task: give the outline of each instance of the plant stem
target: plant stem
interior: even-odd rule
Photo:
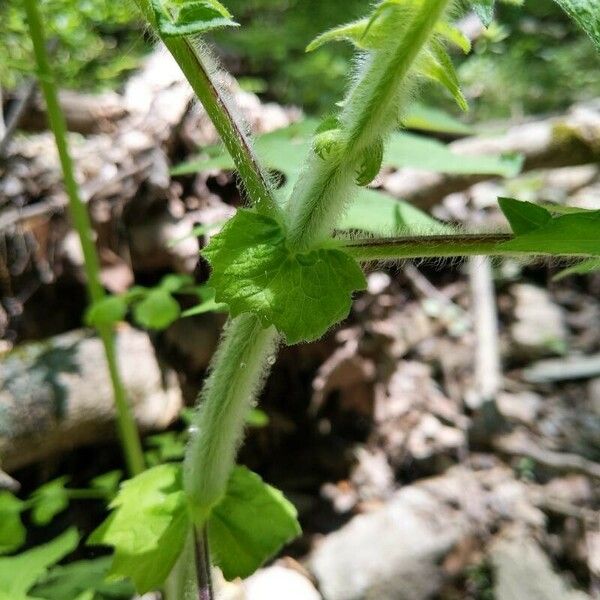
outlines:
[[[459,234],[420,236],[411,236],[375,239],[369,238],[343,242],[342,247],[357,260],[362,261],[391,260],[434,257],[439,258],[446,258],[485,255],[490,256],[557,256],[557,254],[541,249],[535,252],[520,252],[510,249],[503,249],[500,245],[515,238],[512,234]],[[565,254],[564,256],[578,256]]]
[[[261,213],[281,220],[281,210],[274,197],[273,190],[266,173],[259,163],[243,125],[237,122],[234,109],[229,100],[221,91],[216,75],[216,69],[207,63],[207,58],[203,58],[200,51],[188,37],[170,37],[161,37],[164,44],[175,59],[207,113],[233,160],[244,188],[252,205]],[[139,8],[160,36],[154,13],[149,0],[135,0]]]
[[[311,149],[307,166],[293,191],[288,204],[288,243],[292,249],[304,250],[324,240],[332,231],[356,187],[355,180],[357,167],[372,150],[372,146],[388,134],[396,124],[400,112],[410,95],[409,75],[416,59],[425,46],[451,0],[424,0],[419,9],[413,16],[405,31],[394,37],[380,49],[372,51],[365,61],[358,80],[346,98],[340,120],[340,149],[329,158],[322,158]]]
[[[199,529],[194,527],[195,554],[196,577],[198,584],[198,600],[214,600],[211,571],[210,554],[206,528],[205,526]]]
[[[38,70],[38,78],[46,103],[49,124],[53,132],[62,170],[65,188],[69,199],[69,209],[73,224],[78,234],[83,252],[88,294],[90,302],[96,302],[104,297],[105,293],[100,280],[100,266],[94,243],[92,228],[87,210],[80,197],[78,186],[75,179],[73,163],[68,149],[66,122],[60,106],[54,78],[46,50],[43,27],[37,0],[25,0],[25,7]],[[105,352],[113,390],[117,416],[117,424],[128,470],[133,475],[144,470],[144,461],[141,443],[134,418],[125,396],[124,388],[118,370],[113,332],[108,328],[98,328]]]
[[[236,454],[243,435],[246,417],[254,402],[267,371],[270,360],[275,354],[278,335],[274,327],[265,329],[256,315],[243,314],[230,321],[226,327],[213,360],[211,372],[199,397],[199,407],[190,430],[190,439],[184,462],[184,486],[194,521],[197,526],[203,525],[211,509],[224,495]]]

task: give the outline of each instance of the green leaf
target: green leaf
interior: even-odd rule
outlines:
[[[25,508],[24,502],[16,497],[8,491],[0,491],[0,554],[4,554],[12,552],[16,550],[25,542],[26,536],[26,530],[21,519],[21,513]]]
[[[36,547],[15,556],[0,558],[0,598],[8,600],[29,600],[28,592],[39,579],[46,574],[48,568],[56,563],[76,548],[79,540],[79,536],[75,528],[71,528],[50,542]]]
[[[249,412],[246,417],[246,423],[249,427],[256,428],[262,428],[266,427],[269,423],[269,417],[263,410],[256,408],[252,408]]]
[[[350,23],[335,27],[321,34],[310,43],[306,48],[306,52],[311,52],[332,41],[349,41],[359,48],[364,49],[369,48],[369,40],[365,38],[365,33],[370,22],[370,18],[364,18]]]
[[[227,9],[217,0],[151,0],[158,28],[161,35],[167,37],[202,34],[222,27],[238,26]]]
[[[32,521],[37,525],[41,526],[46,525],[51,522],[54,517],[68,507],[69,501],[68,491],[65,486],[69,480],[65,475],[41,486],[31,494],[31,499],[33,503],[31,514]]]
[[[76,561],[65,566],[56,566],[50,569],[46,576],[31,590],[34,596],[50,600],[73,600],[81,598],[86,592],[90,598],[98,598],[98,594],[101,598],[131,598],[135,593],[132,585],[128,582],[121,581],[117,582],[105,582],[113,557],[107,556],[89,560]]]
[[[441,110],[418,103],[413,103],[406,114],[402,118],[402,124],[405,129],[421,130],[427,132],[441,133],[460,136],[472,135],[475,132],[473,128],[463,123],[451,115]]]
[[[184,274],[168,274],[161,279],[158,287],[172,294],[194,285],[194,279],[190,275]]]
[[[539,228],[517,236],[513,239],[500,245],[501,248],[509,251],[569,255],[581,255],[600,256],[600,211],[590,211],[590,212],[561,215],[553,218]]]
[[[89,326],[98,327],[109,326],[123,320],[127,312],[127,303],[124,297],[120,296],[109,295],[90,305],[85,316],[85,321]]]
[[[342,218],[338,226],[338,230],[359,230],[380,236],[385,235],[389,236],[408,235],[442,234],[452,232],[452,228],[438,221],[414,206],[408,203],[371,189],[361,189]]]
[[[460,155],[455,153],[447,146],[436,140],[409,133],[403,132],[393,134],[387,146],[384,158],[384,165],[393,166],[398,168],[409,167],[449,174],[475,174],[498,175],[504,177],[513,177],[520,172],[523,162],[522,155],[506,155],[502,156],[486,155]]]
[[[138,592],[143,593],[158,588],[169,574],[181,551],[190,528],[185,497],[182,490],[180,465],[164,464],[150,469],[123,483],[116,497],[111,503],[112,513],[90,536],[88,544],[111,546],[116,550],[109,574],[115,577],[128,577],[132,579]]]
[[[426,77],[431,80],[440,84],[448,90],[461,110],[468,111],[468,104],[460,88],[458,77],[451,59],[444,47],[438,42],[434,40],[431,44],[430,51],[423,55],[418,70]]]
[[[383,140],[379,139],[363,153],[362,160],[356,172],[356,184],[361,187],[366,186],[373,181],[380,171],[382,163],[384,150]]]
[[[495,0],[471,0],[472,6],[473,4],[473,9],[483,24],[487,27],[490,25],[494,17],[494,10]]]
[[[215,564],[221,568],[226,579],[230,580],[239,577],[247,577],[280,550],[282,546],[298,536],[301,532],[296,510],[280,491],[264,483],[261,478],[244,467],[239,466],[234,468],[228,483],[226,495],[212,511],[208,524],[208,534],[210,547]]]
[[[525,201],[520,201],[508,198],[498,198],[500,208],[509,222],[512,230],[517,235],[519,235],[533,231],[543,226],[552,219],[551,213],[541,206]]]
[[[248,210],[240,210],[202,252],[214,269],[207,284],[216,290],[216,301],[227,303],[233,316],[247,312],[256,313],[264,326],[275,325],[290,344],[319,338],[334,324],[346,317],[350,309],[352,292],[364,288],[366,284],[364,276],[357,262],[344,252],[337,249],[322,249],[301,253],[291,253],[286,246],[284,233],[276,221]]]
[[[95,490],[105,493],[108,497],[112,497],[117,493],[123,474],[121,470],[113,470],[93,478],[90,482],[90,487]]]
[[[600,51],[600,3],[596,0],[554,0],[590,37]]]
[[[562,270],[553,277],[554,282],[573,275],[586,275],[600,270],[600,258],[590,258],[590,259],[582,261],[568,268]]]
[[[179,318],[181,310],[178,303],[167,290],[159,287],[149,290],[146,296],[138,303],[133,306],[133,316],[136,322],[141,326],[150,329],[164,329]]]

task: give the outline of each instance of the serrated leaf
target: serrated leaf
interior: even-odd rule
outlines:
[[[174,37],[201,34],[223,27],[238,26],[227,9],[217,0],[151,0],[158,29],[161,35],[167,37]]]
[[[494,10],[495,0],[471,0],[474,12],[475,12],[485,27],[488,27],[491,23],[494,17]]]
[[[99,597],[104,598],[131,598],[134,594],[133,586],[128,582],[123,581],[115,582],[105,582],[113,557],[108,556],[89,560],[77,561],[64,566],[56,566],[50,569],[46,576],[42,578],[32,591],[32,595],[49,600],[72,600],[79,599],[84,594],[90,594],[95,598]]]
[[[561,215],[553,218],[539,228],[517,236],[513,239],[500,245],[502,249],[511,251],[565,255],[579,255],[600,256],[600,211]]]
[[[162,288],[155,288],[148,291],[147,295],[133,307],[133,316],[136,322],[141,326],[150,329],[164,329],[180,317],[180,307],[178,303],[171,295],[168,291]]]
[[[47,483],[35,490],[31,496],[33,507],[31,511],[31,517],[33,522],[37,525],[41,526],[46,525],[51,522],[54,517],[68,507],[69,501],[68,491],[64,488],[70,478],[63,476]]]
[[[240,210],[202,252],[214,269],[207,284],[214,288],[216,301],[227,303],[233,316],[248,312],[257,314],[264,326],[274,325],[286,338],[289,344],[318,339],[334,324],[346,317],[350,309],[352,292],[366,287],[365,278],[358,264],[346,253],[337,249],[322,249],[301,253],[293,253],[288,250],[282,230],[276,221],[248,210]]]
[[[516,200],[509,198],[498,198],[500,208],[507,219],[513,232],[517,235],[519,235],[533,231],[543,226],[552,219],[551,213],[541,206],[529,202]]]
[[[245,468],[239,466],[234,468],[228,483],[226,495],[212,511],[208,524],[208,534],[211,551],[215,564],[221,568],[226,579],[230,580],[239,577],[247,577],[280,550],[282,546],[298,536],[301,532],[296,510],[280,491],[264,483],[259,476]]]
[[[11,493],[5,490],[0,492],[0,555],[12,552],[18,549],[25,542],[26,536],[26,530],[21,519],[21,513],[25,508],[24,502],[16,497]]]
[[[600,50],[600,3],[596,0],[554,0],[586,33],[587,33],[594,43],[597,49]]]
[[[373,181],[380,171],[383,159],[384,149],[383,139],[379,139],[363,152],[362,158],[356,173],[356,184],[361,187],[366,186]]]
[[[600,258],[590,258],[590,259],[582,261],[572,266],[562,270],[553,277],[553,281],[558,281],[573,275],[587,275],[593,272],[600,271]]]
[[[0,598],[3,592],[6,599],[15,600],[29,600],[28,592],[39,579],[46,574],[48,568],[56,563],[76,548],[79,540],[79,536],[75,528],[71,528],[51,541],[47,543],[21,553],[15,556],[0,558]]]
[[[127,301],[121,296],[109,295],[90,305],[85,316],[85,321],[89,326],[98,327],[104,327],[112,325],[124,319],[127,312]]]
[[[190,526],[187,511],[187,506],[181,483],[181,469],[179,465],[164,464],[147,470],[141,474],[123,483],[117,495],[110,505],[114,512],[89,536],[88,544],[113,546],[115,552],[110,572],[111,576],[131,578],[140,594],[160,587],[171,570],[183,547]]]

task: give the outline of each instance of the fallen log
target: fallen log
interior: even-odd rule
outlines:
[[[523,169],[527,171],[537,169],[547,169],[600,162],[600,104],[591,105],[575,105],[566,115],[512,126],[503,135],[493,136],[476,136],[455,141],[448,146],[455,152],[466,155],[507,154],[521,154],[524,159]],[[429,172],[411,168],[401,169],[384,179],[383,187],[395,196],[413,203],[421,208],[431,208],[449,194],[462,191],[480,181],[491,179],[490,175],[455,176]]]
[[[21,345],[0,359],[0,466],[9,472],[56,454],[115,437],[115,413],[111,386],[101,342],[85,330],[77,330],[50,339],[44,342]],[[117,354],[127,396],[133,408],[138,426],[144,431],[165,429],[178,415],[182,404],[180,391],[172,374],[162,374],[147,334],[128,327],[119,329],[116,335]]]

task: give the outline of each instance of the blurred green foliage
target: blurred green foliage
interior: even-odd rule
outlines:
[[[49,40],[55,40],[52,58],[57,77],[63,87],[91,89],[101,89],[115,86],[126,72],[137,67],[140,56],[149,48],[140,33],[141,27],[136,23],[137,15],[133,2],[116,2],[112,0],[39,0]],[[1,0],[0,8],[0,85],[9,89],[15,87],[33,71],[32,50],[21,0]]]
[[[496,20],[475,42],[472,54],[464,58],[458,53],[453,56],[472,109],[466,119],[474,121],[562,110],[571,103],[600,95],[600,71],[597,67],[598,57],[591,42],[555,3],[545,0],[526,0],[523,6],[515,6],[515,0],[505,0],[497,5]],[[242,27],[234,31],[217,32],[209,36],[227,68],[239,77],[242,85],[269,100],[299,105],[312,114],[327,112],[341,97],[347,82],[352,51],[349,45],[335,44],[307,54],[304,48],[315,36],[333,26],[364,15],[367,3],[363,0],[227,0],[226,4]],[[134,3],[108,0],[40,0],[49,34],[59,42],[53,56],[62,86],[95,90],[117,86],[127,72],[136,66],[151,44],[138,20]],[[13,88],[32,69],[31,52],[20,0],[2,0],[0,6],[0,85]],[[425,93],[425,103],[456,112],[447,97],[433,88]]]
[[[567,16],[556,4],[547,0],[527,0],[523,7],[497,4],[496,23],[474,44],[473,53],[459,65],[459,76],[472,108],[469,118],[477,121],[562,110],[572,103],[600,96],[600,71],[598,67],[598,54],[589,38]]]

